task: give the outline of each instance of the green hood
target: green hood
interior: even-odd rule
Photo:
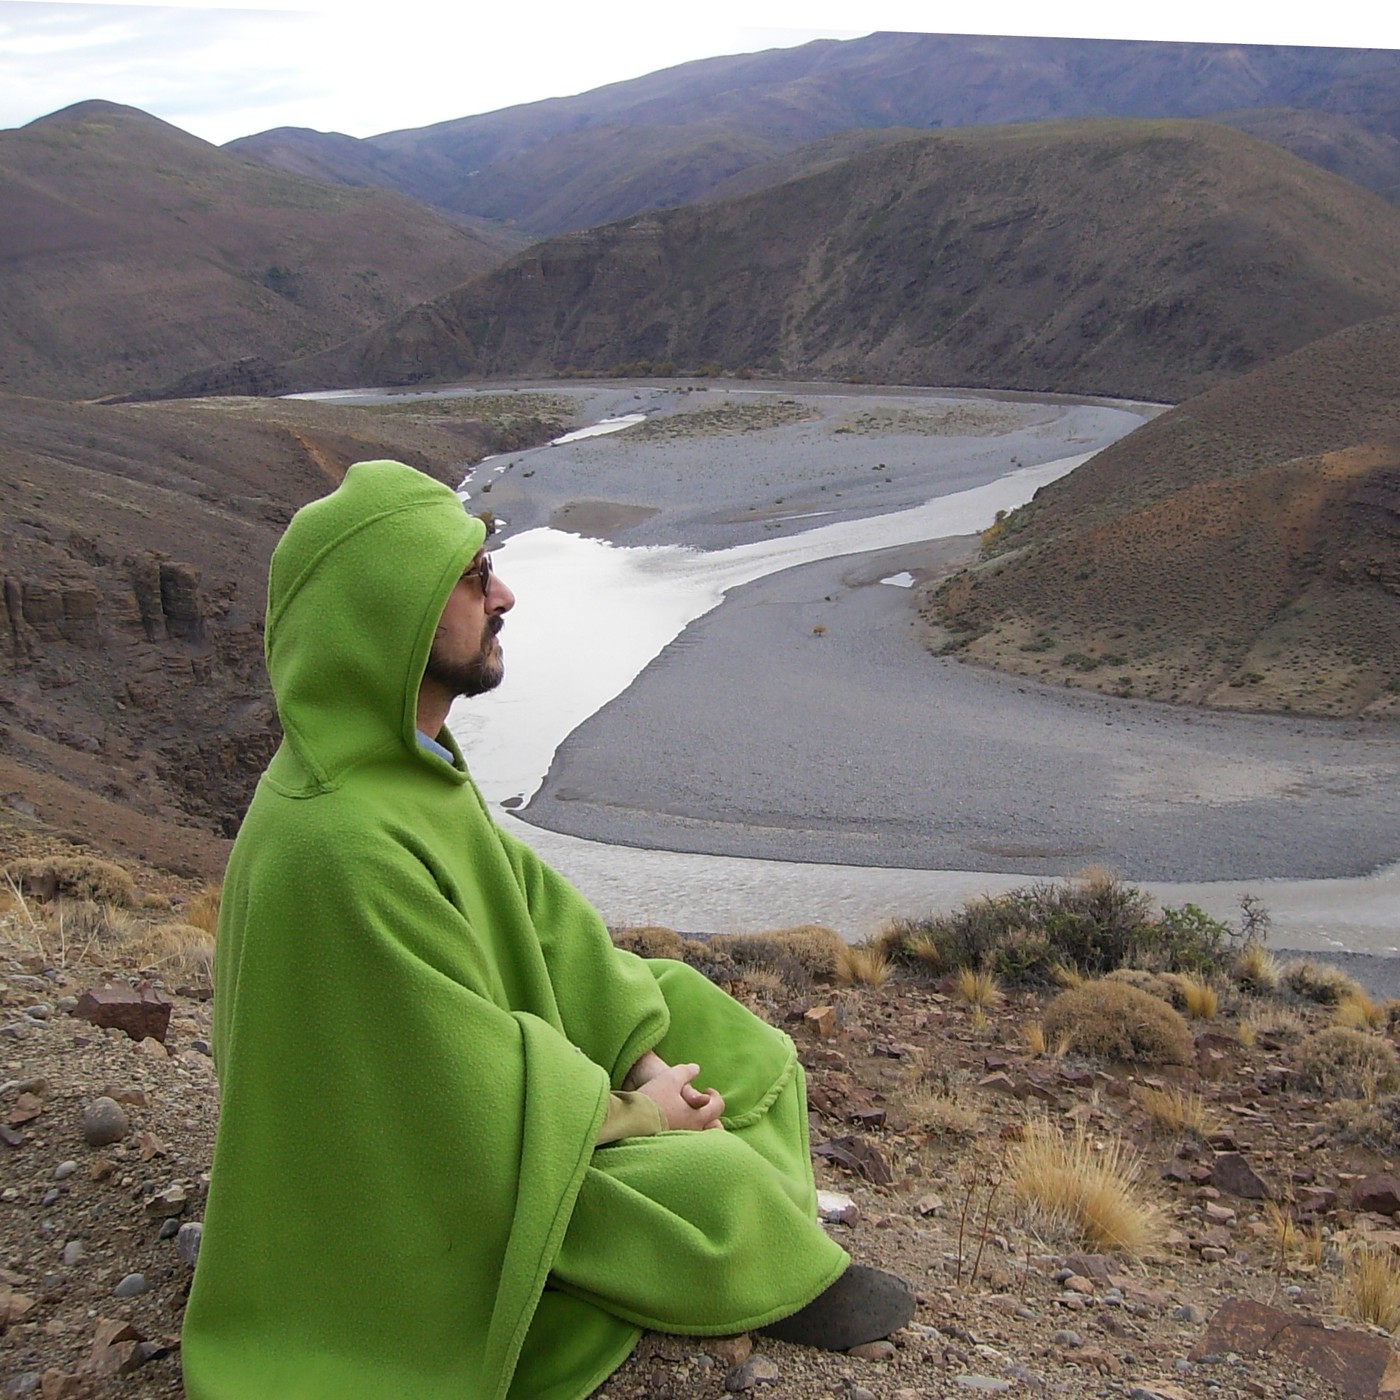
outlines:
[[[265,644],[267,667],[287,741],[271,776],[283,791],[315,792],[335,787],[350,768],[398,744],[413,748],[418,691],[436,627],[449,594],[486,539],[486,528],[448,487],[397,461],[370,461],[351,466],[337,490],[298,511],[273,554],[269,578]]]

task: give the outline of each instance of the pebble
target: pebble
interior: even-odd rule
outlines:
[[[183,1262],[190,1268],[195,1267],[202,1237],[202,1222],[187,1222],[180,1225],[176,1238],[178,1252]]]
[[[64,1246],[62,1254],[63,1263],[70,1267],[76,1264],[84,1257],[86,1252],[82,1241],[74,1239],[67,1242]]]
[[[960,1374],[955,1379],[955,1383],[967,1389],[978,1391],[984,1393],[1003,1393],[1011,1389],[1011,1382],[1003,1379],[977,1374]]]
[[[135,1297],[148,1292],[149,1286],[143,1275],[139,1273],[132,1273],[127,1275],[119,1282],[114,1290],[114,1296],[121,1299]]]
[[[43,1207],[49,1207],[56,1203],[62,1196],[62,1192],[56,1187],[52,1187],[47,1190],[42,1198],[41,1203]]]
[[[53,1006],[48,1003],[38,1003],[24,1009],[24,1015],[34,1021],[48,1021],[53,1013]]]
[[[180,1223],[176,1217],[168,1217],[162,1221],[158,1234],[158,1240],[167,1240],[177,1236],[180,1228]]]
[[[98,1147],[118,1142],[126,1136],[130,1127],[129,1119],[123,1108],[112,1098],[103,1096],[96,1099],[85,1109],[83,1117],[83,1136],[88,1145]]]
[[[55,1004],[55,1008],[57,1012],[65,1014],[73,1012],[76,1008],[79,1000],[76,996],[67,995],[58,999]]]
[[[1052,1340],[1055,1345],[1073,1349],[1081,1348],[1084,1344],[1081,1335],[1073,1330],[1065,1329],[1060,1329],[1053,1333]]]
[[[864,1387],[858,1386],[852,1386],[848,1391],[849,1400],[877,1400],[875,1393]]]
[[[72,1159],[62,1162],[54,1169],[53,1176],[55,1181],[64,1181],[78,1170],[78,1163]]]
[[[891,1361],[896,1356],[896,1346],[886,1338],[861,1344],[850,1348],[847,1354],[858,1359],[877,1362]]]
[[[1174,1309],[1171,1315],[1173,1320],[1182,1321],[1193,1324],[1203,1323],[1206,1319],[1206,1312],[1196,1304],[1185,1304]]]
[[[42,1381],[42,1376],[37,1372],[27,1372],[14,1377],[6,1385],[2,1393],[6,1400],[17,1400],[37,1393]]]
[[[731,1370],[725,1377],[724,1388],[727,1392],[738,1393],[750,1390],[757,1384],[767,1384],[775,1382],[781,1377],[777,1364],[767,1357],[756,1352]]]
[[[1102,1296],[1101,1301],[1106,1305],[1115,1307],[1119,1307],[1123,1306],[1124,1298],[1121,1290],[1114,1288],[1109,1288]]]

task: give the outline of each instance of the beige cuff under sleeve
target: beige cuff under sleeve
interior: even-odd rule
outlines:
[[[596,1145],[601,1146],[629,1137],[653,1135],[667,1130],[667,1124],[660,1106],[639,1091],[617,1091],[610,1094],[607,1113],[598,1135]]]

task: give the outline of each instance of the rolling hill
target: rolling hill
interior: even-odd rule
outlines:
[[[115,406],[0,394],[0,553],[4,608],[0,618],[0,802],[95,844],[211,876],[221,868],[229,836],[279,735],[262,663],[262,619],[267,566],[273,547],[295,508],[333,488],[351,461],[394,456],[455,483],[465,464],[488,453],[544,441],[562,427],[544,398],[516,395],[483,420],[463,406],[354,408],[318,403],[238,399]]]
[[[1131,695],[1241,709],[1375,717],[1400,715],[1400,334],[1400,316],[1344,329],[1165,413],[1058,481],[988,534],[985,562],[951,579],[923,604],[936,643],[971,659],[1046,680]]]
[[[361,140],[302,129],[280,129],[242,138],[228,148],[276,167],[353,184],[384,185],[450,211],[510,221],[541,234],[570,231],[696,200],[741,171],[842,131],[896,127],[951,128],[1096,117],[1205,117],[1238,109],[1299,108],[1345,122],[1376,143],[1364,161],[1333,148],[1339,136],[1320,138],[1316,123],[1274,123],[1260,133],[1305,156],[1385,190],[1400,186],[1400,54],[1387,51],[1240,45],[882,33],[846,42],[823,40],[795,48],[698,61],[590,92]]]
[[[1400,310],[1400,211],[1349,183],[1256,139],[1211,123],[1104,121],[1026,125],[923,136],[861,153],[744,198],[683,208],[555,238],[352,342],[289,367],[291,380],[306,387],[663,366],[754,369],[768,374],[1089,393],[1161,400],[1181,399],[1349,324]]]
[[[335,343],[500,262],[519,242],[484,237],[403,196],[307,180],[253,164],[131,108],[90,101],[0,135],[0,261],[0,390],[65,397],[98,395],[172,378],[203,365],[253,355],[278,360]]]

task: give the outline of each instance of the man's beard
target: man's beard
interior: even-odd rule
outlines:
[[[425,670],[425,678],[430,679],[447,688],[456,696],[470,697],[490,691],[500,684],[504,674],[504,662],[499,646],[493,644],[501,625],[501,619],[493,618],[488,624],[488,632],[477,655],[469,660],[462,660],[442,655],[435,638]]]

